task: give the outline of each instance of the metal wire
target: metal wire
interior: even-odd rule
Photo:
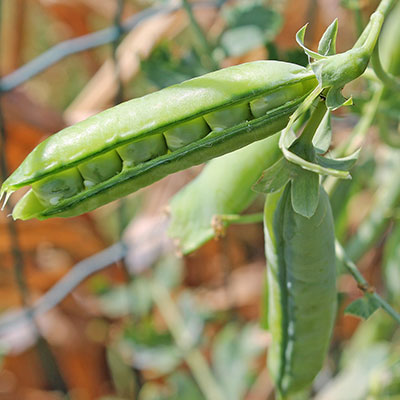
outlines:
[[[22,309],[14,312],[6,313],[0,318],[0,336],[7,334],[10,328],[14,329],[17,325],[29,323],[32,319],[32,317],[36,317],[50,310],[58,304],[78,286],[82,282],[92,274],[99,271],[120,260],[124,257],[127,251],[127,247],[121,242],[119,242],[78,263],[59,281],[49,290],[29,309]]]
[[[182,6],[164,6],[147,9],[130,17],[124,22],[120,24],[120,15],[115,18],[114,26],[76,38],[64,41],[59,43],[8,75],[0,78],[0,96],[6,92],[12,90],[68,56],[107,44],[116,43],[121,36],[133,29],[142,22],[156,15],[172,13],[179,10]],[[32,323],[35,317],[50,310],[58,304],[74,289],[89,276],[124,258],[127,253],[127,246],[121,242],[117,243],[98,253],[76,264],[67,275],[66,275],[32,306],[21,309],[15,312],[5,313],[0,317],[0,336],[5,335],[12,328],[22,323]],[[210,1],[197,2],[192,4],[193,8],[210,7],[220,8],[228,0],[218,0],[214,2]],[[5,136],[0,136],[0,157],[4,165],[0,165],[3,175],[7,174],[5,162]],[[0,18],[1,16],[1,2],[0,4]],[[21,255],[21,250],[17,248]]]
[[[0,91],[5,92],[10,91],[68,56],[91,49],[116,41],[119,37],[133,29],[142,22],[156,15],[171,13],[180,9],[182,6],[160,6],[146,9],[136,14],[129,18],[119,26],[113,26],[99,31],[61,42],[51,48],[13,72],[7,75],[0,80]],[[206,1],[194,3],[192,7],[220,7],[221,2],[213,2]]]

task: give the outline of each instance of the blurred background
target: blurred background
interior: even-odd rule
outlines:
[[[77,218],[14,222],[8,216],[10,208],[0,214],[0,400],[22,400],[213,399],[213,390],[224,393],[226,400],[274,400],[273,386],[265,365],[271,335],[262,327],[265,319],[265,263],[262,224],[231,225],[223,238],[209,242],[189,256],[179,257],[166,235],[165,209],[168,199],[202,170],[199,166],[167,178],[120,201]],[[5,176],[14,169],[38,143],[54,132],[118,103],[219,68],[259,59],[276,59],[307,65],[307,58],[295,43],[295,32],[308,21],[307,45],[316,50],[321,34],[334,18],[339,18],[338,52],[349,49],[378,2],[370,0],[260,0],[183,2],[140,0],[2,0],[0,4],[0,91],[1,159]],[[389,144],[382,132],[393,134],[397,129],[400,100],[393,95],[391,101],[373,104],[374,85],[361,80],[350,85],[355,106],[336,113],[333,121],[334,143],[339,146],[353,137],[364,145],[360,159],[352,174],[354,180],[339,183],[331,193],[337,235],[367,278],[396,308],[400,306],[400,229],[398,224],[400,197],[400,155],[397,136]],[[322,400],[400,399],[400,332],[393,321],[379,309],[365,322],[343,312],[347,305],[362,295],[352,277],[342,272],[338,278],[340,306],[329,358],[314,384],[313,399]],[[249,212],[262,211],[262,196],[255,201]],[[9,204],[14,204],[23,193],[15,193]]]

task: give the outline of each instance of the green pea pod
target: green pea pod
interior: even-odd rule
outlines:
[[[385,155],[385,163],[379,167],[375,175],[379,181],[379,190],[376,191],[375,199],[370,213],[365,217],[355,233],[346,244],[345,251],[348,257],[354,262],[358,262],[365,253],[375,245],[382,236],[393,214],[393,210],[400,204],[400,186],[398,183],[400,179],[400,151],[393,149],[388,150]]]
[[[400,48],[399,44],[400,34],[400,26],[399,22],[400,16],[400,3],[397,4],[386,19],[380,38],[379,43],[380,53],[382,60],[383,65],[384,65],[388,72],[396,76],[400,76]]]
[[[334,225],[328,196],[321,186],[317,209],[311,218],[304,217],[294,211],[291,202],[291,183],[282,191],[267,196],[264,225],[268,271],[269,298],[268,321],[272,337],[272,342],[268,352],[268,364],[271,375],[281,395],[285,396],[299,392],[308,388],[321,368],[328,349],[336,312],[336,282],[334,236]]]
[[[396,305],[400,305],[400,267],[399,263],[400,255],[400,223],[396,222],[391,232],[389,237],[385,243],[384,251],[383,266],[383,275],[387,292],[390,299],[392,303]]]
[[[169,235],[178,241],[179,249],[183,254],[187,254],[195,250],[215,235],[215,230],[212,225],[214,216],[229,214],[238,214],[248,207],[255,197],[256,193],[251,188],[264,169],[275,163],[281,154],[278,146],[279,136],[275,135],[213,160],[208,163],[199,176],[175,195],[169,203],[170,221]]]
[[[33,188],[16,204],[12,217],[21,219],[77,216],[133,192],[158,180],[169,174],[201,163],[276,133],[286,125],[289,117],[303,99],[317,84],[314,74],[309,70],[293,64],[274,61],[257,61],[216,71],[142,97],[121,104],[66,129],[40,143],[27,157],[17,169],[2,185],[1,194],[8,192],[6,198],[14,191],[29,184]],[[252,104],[262,99],[269,103],[261,115],[251,115]],[[246,119],[239,121],[228,112],[230,108],[239,112]]]

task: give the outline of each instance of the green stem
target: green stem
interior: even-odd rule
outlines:
[[[189,0],[182,0],[182,5],[188,16],[193,30],[198,40],[201,47],[200,52],[202,57],[205,61],[207,65],[211,70],[215,70],[219,69],[219,66],[212,56],[212,51],[213,51],[212,47],[209,43],[203,31],[199,25],[193,13],[192,7],[188,1]]]
[[[384,300],[366,280],[360,272],[354,262],[348,257],[340,243],[336,240],[335,244],[336,254],[338,259],[345,265],[348,270],[352,275],[363,291],[367,293],[375,299],[379,303],[380,307],[386,311],[399,325],[400,323],[400,315]]]
[[[357,31],[357,36],[359,36],[362,34],[364,27],[364,22],[360,6],[358,1],[357,8],[354,9],[354,11],[355,23]]]
[[[381,13],[384,17],[385,18],[386,18],[388,14],[398,0],[382,0],[379,5],[376,11],[377,12]]]
[[[263,221],[263,213],[253,213],[255,214],[242,215],[236,214],[232,214],[218,215],[217,217],[222,223],[226,223],[227,225],[234,224],[247,224],[258,223]]]
[[[227,227],[232,224],[247,224],[258,223],[263,221],[263,213],[257,213],[253,214],[244,215],[236,214],[214,215],[211,224],[214,230],[215,238],[220,238],[225,236],[226,230]]]
[[[400,149],[400,135],[396,134],[397,133],[392,133],[388,126],[388,122],[386,117],[382,115],[377,116],[377,121],[379,128],[379,134],[382,141],[389,146],[393,148]]]
[[[296,136],[292,133],[292,128],[297,119],[311,107],[315,99],[321,94],[321,87],[317,86],[306,98],[295,112],[291,116],[288,124],[281,134],[279,145],[285,158],[289,161],[297,165],[306,170],[322,175],[331,175],[343,179],[350,179],[351,177],[348,171],[343,171],[325,167],[319,165],[308,161],[300,157],[289,149],[296,139]],[[317,114],[317,117],[321,111],[320,109]],[[323,104],[324,108],[325,104]]]
[[[316,131],[322,120],[324,116],[327,111],[327,108],[324,101],[318,99],[318,103],[306,125],[299,139],[299,143],[302,143],[308,145],[312,144],[312,141]]]
[[[339,146],[335,152],[335,157],[343,157],[345,154],[352,153],[358,149],[363,139],[366,135],[374,120],[377,113],[382,96],[381,90],[377,90],[373,95],[372,99],[367,104],[364,108],[362,116],[355,127],[349,139],[341,146]]]
[[[202,354],[194,345],[192,337],[185,325],[185,323],[179,311],[165,286],[154,280],[151,283],[151,290],[152,296],[168,327],[177,345],[183,353],[185,360],[200,388],[203,393],[206,400],[224,400],[225,396],[211,372],[206,360]]]
[[[371,59],[372,66],[377,77],[388,87],[395,90],[400,90],[400,81],[399,79],[388,72],[385,71],[381,63],[379,55],[379,46],[375,46]]]
[[[373,49],[379,36],[383,21],[387,16],[397,0],[382,0],[376,10],[371,16],[369,22],[365,28],[355,44],[354,47],[359,47],[364,46],[372,52]]]

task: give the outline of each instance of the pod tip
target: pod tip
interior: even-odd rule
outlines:
[[[15,191],[10,190],[6,191],[8,190],[2,188],[0,192],[0,203],[3,198],[5,195],[4,201],[1,207],[1,211],[3,211],[10,197],[14,192]]]

